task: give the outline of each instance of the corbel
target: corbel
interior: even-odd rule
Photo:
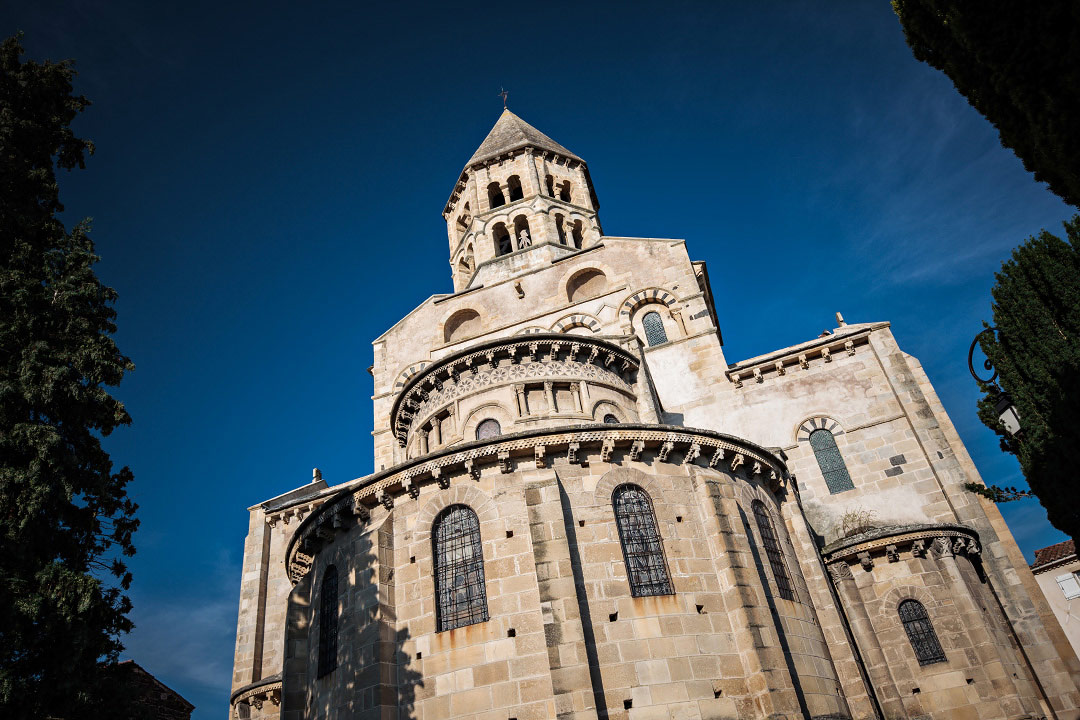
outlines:
[[[670,441],[665,441],[661,446],[658,453],[657,458],[658,462],[665,462],[669,454],[674,447],[674,443]]]
[[[724,459],[724,449],[721,447],[717,447],[715,451],[709,461],[709,468],[715,468],[720,461]]]
[[[612,438],[608,438],[603,441],[601,449],[601,458],[602,462],[609,462],[614,448],[614,441]]]
[[[641,440],[635,440],[632,444],[630,450],[630,461],[636,461],[639,459],[640,455],[644,448],[644,442]]]
[[[701,453],[701,448],[698,443],[694,442],[689,447],[684,456],[682,463],[683,465],[692,464]]]

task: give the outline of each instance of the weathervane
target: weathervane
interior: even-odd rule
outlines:
[[[501,97],[503,101],[504,106],[504,110],[507,109],[507,102],[508,92],[504,88],[500,87],[500,91],[497,95]]]

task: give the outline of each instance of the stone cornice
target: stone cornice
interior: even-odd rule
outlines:
[[[908,550],[915,556],[924,557],[929,553],[933,556],[956,555],[980,555],[979,537],[976,531],[963,525],[926,523],[913,525],[884,527],[830,543],[822,551],[822,558],[829,567],[835,579],[851,571],[843,569],[859,562],[866,571],[872,568],[874,556],[884,555],[889,562],[897,562],[901,551]]]
[[[610,342],[584,336],[555,333],[536,333],[497,339],[476,345],[432,363],[411,377],[395,398],[390,412],[390,427],[401,446],[405,447],[414,420],[424,412],[423,408],[431,395],[442,392],[445,385],[456,386],[460,381],[459,374],[467,371],[475,375],[480,367],[488,365],[494,372],[502,361],[512,366],[521,364],[522,359],[529,358],[525,366],[535,363],[551,364],[559,361],[560,352],[564,363],[580,367],[591,366],[632,387],[639,363],[633,354]],[[587,380],[586,373],[572,372],[573,377]],[[507,376],[506,382],[527,381],[526,376],[519,379]],[[569,372],[575,369],[563,367],[564,371]]]
[[[421,485],[434,484],[446,489],[454,477],[479,478],[483,467],[497,467],[503,473],[511,473],[517,464],[524,463],[537,468],[545,467],[555,455],[562,456],[572,463],[581,463],[588,454],[598,454],[601,461],[607,462],[616,449],[626,452],[631,460],[637,460],[643,453],[652,455],[655,462],[717,467],[768,483],[776,491],[792,482],[785,464],[771,452],[745,440],[712,431],[665,425],[639,424],[590,424],[575,426],[533,430],[446,448],[343,486],[305,518],[291,538],[286,551],[286,571],[293,583],[299,582],[305,576],[319,549],[339,532],[369,520],[372,509],[380,504],[390,510],[399,496],[419,497]]]
[[[233,692],[230,698],[230,706],[234,709],[233,716],[238,717],[235,711],[236,706],[242,703],[253,706],[257,709],[261,709],[263,703],[268,701],[276,706],[280,705],[283,682],[281,672],[239,688]]]
[[[1078,562],[1078,557],[1075,553],[1044,564],[1030,567],[1034,575],[1041,574],[1052,570],[1056,570],[1068,565]]]
[[[811,362],[831,363],[835,356],[854,355],[858,347],[868,344],[870,332],[888,326],[886,322],[847,329],[798,345],[729,365],[726,375],[736,388],[741,388],[745,382],[763,383],[765,379],[778,377],[786,374],[790,370],[804,370],[809,369]]]

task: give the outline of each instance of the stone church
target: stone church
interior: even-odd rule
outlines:
[[[997,508],[962,487],[981,478],[918,360],[900,349],[887,322],[845,324],[803,343],[730,364],[726,357],[706,264],[691,259],[685,240],[606,236],[586,161],[506,110],[455,181],[444,209],[454,292],[432,295],[374,341],[374,468],[372,475],[329,486],[316,469],[312,482],[249,508],[230,708],[232,718],[332,718],[524,720],[836,718],[1012,720],[1080,717],[1080,665]]]

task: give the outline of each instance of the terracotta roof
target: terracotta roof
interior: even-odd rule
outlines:
[[[1034,571],[1063,559],[1076,555],[1075,545],[1073,540],[1068,540],[1035,551],[1035,561],[1030,567]]]
[[[466,167],[509,151],[529,146],[554,152],[560,155],[582,161],[580,158],[505,108],[497,122],[467,164]]]

